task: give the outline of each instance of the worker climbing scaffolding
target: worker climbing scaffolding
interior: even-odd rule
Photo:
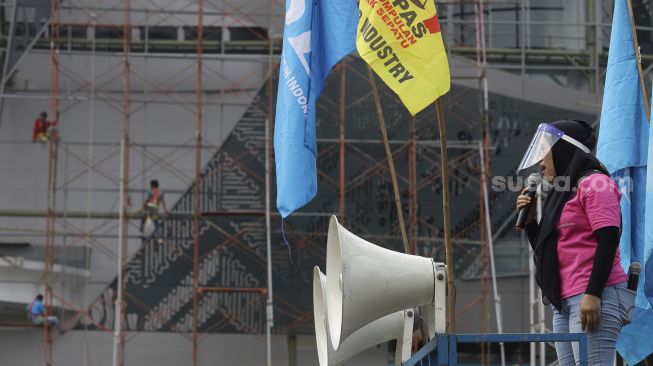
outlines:
[[[41,112],[38,118],[34,122],[32,141],[34,143],[38,142],[42,143],[46,143],[52,138],[57,138],[56,128],[57,124],[56,120],[51,122],[47,120],[47,112]]]
[[[51,316],[46,315],[45,307],[43,303],[45,297],[41,294],[38,294],[32,303],[26,307],[29,317],[33,324],[40,326],[46,321],[50,327],[56,327],[61,333],[61,329],[59,327],[59,321],[57,317]]]
[[[163,243],[161,228],[162,228],[162,218],[160,207],[166,215],[168,212],[163,193],[159,190],[159,184],[158,180],[150,180],[150,190],[143,205],[140,227],[141,238],[144,240],[153,239],[159,244]]]

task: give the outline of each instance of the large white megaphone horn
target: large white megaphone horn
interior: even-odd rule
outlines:
[[[399,366],[410,358],[411,354],[413,326],[415,310],[410,309],[389,314],[366,325],[355,332],[342,343],[337,351],[333,349],[328,332],[328,306],[326,302],[326,277],[317,266],[314,267],[313,290],[314,316],[318,357],[320,366],[339,366],[363,351],[376,345],[397,339],[397,345],[395,357],[395,364]]]
[[[327,294],[329,333],[334,349],[338,350],[340,343],[363,326],[379,318],[397,311],[424,305],[429,305],[428,329],[431,337],[436,333],[444,333],[446,328],[445,315],[446,267],[428,258],[400,253],[379,247],[356,236],[340,225],[336,217],[332,216],[329,225],[327,243]]]

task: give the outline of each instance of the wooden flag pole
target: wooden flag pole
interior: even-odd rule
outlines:
[[[397,178],[392,154],[389,143],[379,96],[372,69],[367,65],[369,81],[371,86],[378,117],[380,127],[384,142],[385,149],[392,181],[396,207],[398,216],[401,234],[405,253],[407,254],[411,254],[411,252],[407,236],[403,214]]]
[[[345,61],[341,61],[340,66],[340,89],[339,112],[339,191],[338,189],[339,200],[338,207],[339,215],[338,219],[341,224],[345,224],[345,147],[345,129],[346,95],[346,66]]]
[[[643,73],[641,65],[641,55],[638,42],[636,31],[636,27],[633,13],[631,0],[627,0],[627,5],[629,12],[630,19],[631,29],[637,62],[638,71],[644,104],[646,112],[647,119],[650,123],[651,114],[649,103],[643,78]]]
[[[440,99],[439,97],[436,101],[436,111],[439,130],[441,151],[441,166],[442,188],[443,210],[445,248],[445,258],[447,269],[447,324],[448,322],[447,333],[455,333],[455,306],[456,296],[454,280],[453,247],[452,249],[449,198],[449,184],[448,163],[445,124],[444,115]]]

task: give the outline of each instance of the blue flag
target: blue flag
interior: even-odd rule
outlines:
[[[643,93],[641,87],[630,16],[627,0],[616,0],[614,11],[606,77],[600,123],[597,157],[604,163],[619,186],[622,193],[621,205],[622,215],[622,234],[620,240],[620,251],[622,267],[627,272],[631,262],[640,262],[644,267],[650,254],[650,245],[653,237],[653,218],[653,190],[649,189],[647,181],[653,183],[653,171],[647,172],[647,166],[649,159],[649,124],[647,120]],[[653,328],[653,310],[644,292],[646,271],[642,271],[633,322],[629,325],[623,328],[617,343],[617,349],[628,364],[636,364],[653,352],[653,337],[641,337]],[[647,195],[647,190],[652,193]]]
[[[287,0],[283,46],[281,58],[276,112],[274,141],[277,187],[277,207],[283,219],[313,199],[317,192],[317,182],[316,161],[317,153],[316,130],[316,102],[323,88],[326,77],[336,63],[355,49],[356,24],[359,19],[356,0]]]

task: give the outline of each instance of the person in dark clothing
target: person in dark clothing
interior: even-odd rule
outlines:
[[[550,304],[553,311],[553,331],[559,333],[584,331],[588,333],[588,360],[590,365],[612,365],[615,355],[616,341],[622,327],[629,322],[629,310],[634,304],[635,292],[627,289],[627,277],[622,267],[619,252],[621,216],[620,203],[621,193],[601,162],[592,155],[591,150],[596,146],[596,138],[590,125],[582,121],[565,120],[540,125],[518,170],[522,170],[539,163],[544,182],[543,186],[548,187],[541,222],[536,222],[533,203],[525,229],[534,252],[534,260],[536,267],[536,279],[542,291],[544,304]],[[567,366],[579,364],[578,343],[556,342],[556,349],[560,366]],[[532,201],[524,190],[517,198],[516,208],[520,209]]]

